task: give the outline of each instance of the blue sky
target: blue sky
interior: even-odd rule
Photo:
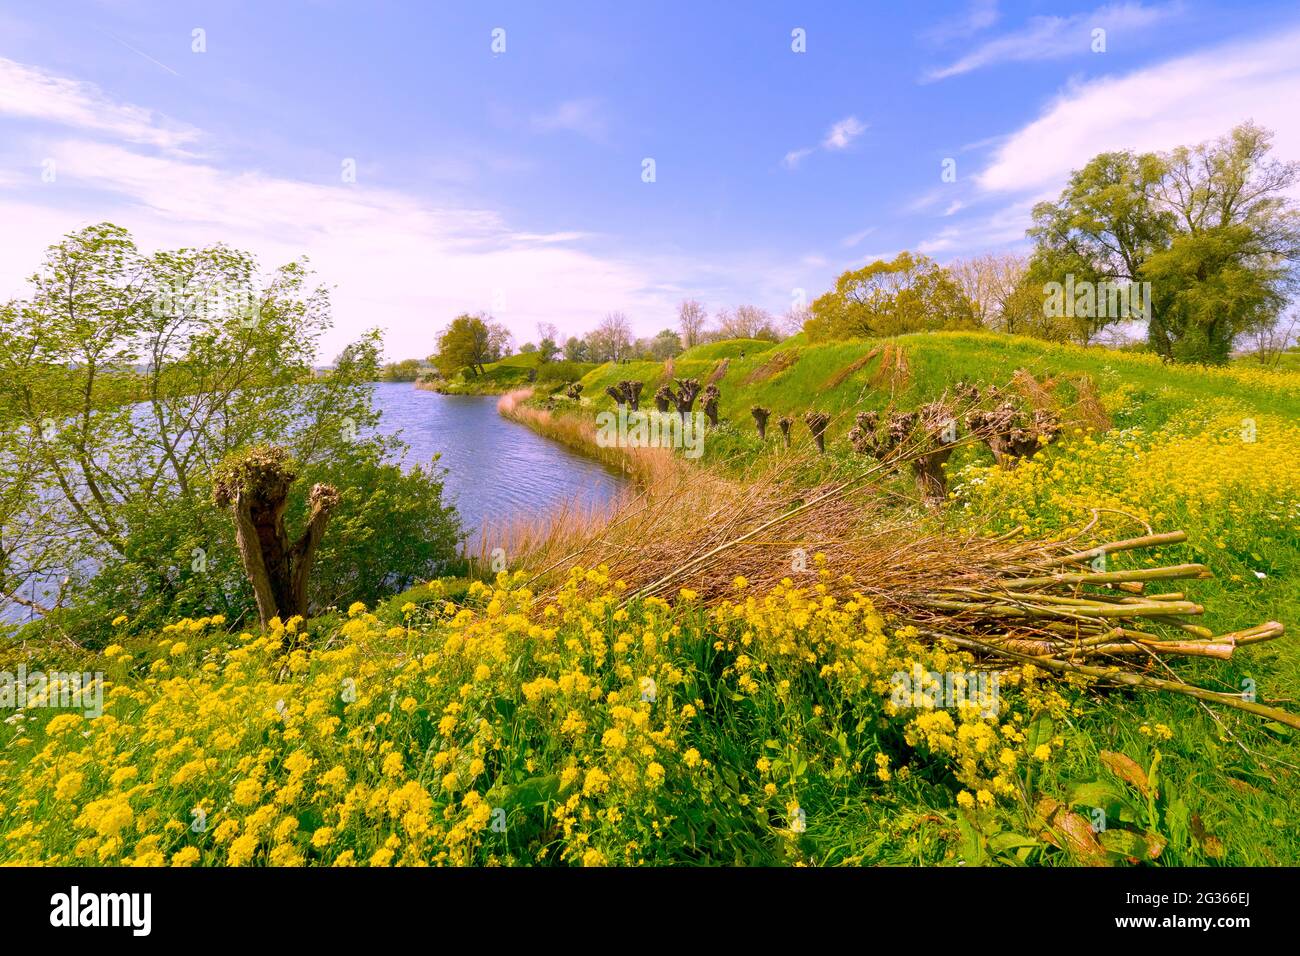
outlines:
[[[1250,117],[1276,130],[1279,156],[1300,160],[1300,13],[1292,3],[898,3],[220,3],[5,0],[0,19],[0,298],[20,294],[44,247],[72,228],[107,218],[131,229],[145,249],[220,241],[255,250],[267,267],[305,253],[334,291],[336,331],[325,345],[330,354],[366,325],[382,326],[393,357],[428,354],[436,330],[460,310],[489,310],[526,340],[541,320],[578,333],[610,310],[624,310],[642,335],[673,324],[676,301],[692,295],[714,309],[748,302],[782,313],[800,296],[814,297],[845,269],[908,248],[941,260],[1020,247],[1032,202],[1057,193],[1070,170],[1105,148],[1157,149],[1207,139]],[[806,52],[792,50],[794,30],[804,30]],[[955,161],[956,181],[943,180],[944,160]],[[1092,50],[1097,28],[1105,30],[1105,52]],[[654,161],[654,182],[643,181],[646,159]],[[355,161],[355,183],[342,174]]]

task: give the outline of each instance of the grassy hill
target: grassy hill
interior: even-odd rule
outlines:
[[[536,383],[544,387],[554,387],[580,378],[596,367],[594,363],[576,363],[564,361],[542,362],[538,352],[513,354],[496,362],[485,365],[483,373],[473,376],[464,373],[449,380],[435,380],[426,387],[443,394],[500,394],[532,384],[530,377],[535,373]]]
[[[1211,368],[1164,365],[1154,355],[1054,344],[1032,338],[976,333],[924,333],[887,340],[856,340],[809,345],[799,336],[761,350],[746,349],[743,358],[731,342],[693,348],[669,363],[639,362],[595,367],[583,377],[584,392],[598,408],[613,407],[603,388],[625,378],[645,381],[644,395],[649,395],[666,380],[691,377],[716,383],[722,392],[721,415],[743,425],[749,422],[749,408],[756,403],[772,409],[774,418],[815,409],[838,415],[828,434],[838,438],[852,426],[851,412],[891,407],[909,408],[937,398],[960,382],[1004,386],[1022,368],[1040,380],[1051,379],[1060,405],[1074,406],[1082,388],[1110,404],[1122,423],[1160,425],[1177,411],[1208,398],[1226,399],[1255,410],[1300,418],[1300,374],[1271,372],[1245,365]]]

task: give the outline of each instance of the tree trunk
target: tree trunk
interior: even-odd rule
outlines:
[[[330,515],[339,502],[339,494],[331,485],[315,484],[309,496],[311,511],[306,529],[298,540],[291,543],[284,522],[289,490],[297,475],[284,449],[260,447],[232,457],[220,465],[214,478],[214,495],[218,504],[230,507],[235,524],[237,542],[245,572],[253,588],[261,623],[265,628],[277,616],[282,622],[308,613],[308,589],[311,568]]]

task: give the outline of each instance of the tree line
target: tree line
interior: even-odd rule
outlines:
[[[553,323],[538,323],[537,338],[519,345],[519,354],[536,354],[540,362],[602,363],[640,360],[664,361],[697,344],[736,338],[749,338],[779,341],[792,331],[790,315],[777,320],[766,310],[750,305],[719,309],[711,316],[698,300],[686,299],[679,304],[677,328],[664,328],[652,337],[637,337],[625,312],[609,311],[589,333],[562,338]],[[435,351],[427,360],[446,378],[463,372],[472,377],[483,373],[486,365],[511,355],[515,340],[510,330],[487,313],[461,314],[438,334]],[[412,366],[414,359],[385,366],[385,375],[400,375],[399,368]]]

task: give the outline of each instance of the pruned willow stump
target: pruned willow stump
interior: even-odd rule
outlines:
[[[654,394],[653,398],[657,411],[661,413],[668,413],[670,404],[676,404],[676,395],[670,386],[666,384],[662,384],[657,389]]]
[[[702,397],[703,409],[710,425],[716,428],[719,424],[718,415],[718,406],[721,396],[720,390],[713,384],[709,384],[705,387]]]
[[[678,388],[674,398],[674,404],[683,421],[686,421],[692,412],[694,403],[701,390],[699,380],[692,378],[675,380]]]
[[[816,444],[819,454],[825,453],[825,432],[830,420],[830,415],[826,413],[817,411],[809,411],[804,415],[804,420]]]
[[[791,428],[793,424],[793,419],[788,416],[784,416],[778,419],[778,425],[782,434],[786,448],[789,448],[791,444]]]
[[[214,473],[214,498],[217,504],[230,510],[235,523],[237,543],[246,574],[252,584],[262,626],[267,626],[277,616],[283,621],[295,616],[306,616],[308,608],[308,589],[312,565],[331,513],[337,506],[340,495],[333,486],[319,483],[312,487],[309,497],[310,514],[306,528],[296,541],[291,541],[284,520],[290,488],[297,479],[297,469],[288,453],[280,447],[258,446],[223,459]]]

